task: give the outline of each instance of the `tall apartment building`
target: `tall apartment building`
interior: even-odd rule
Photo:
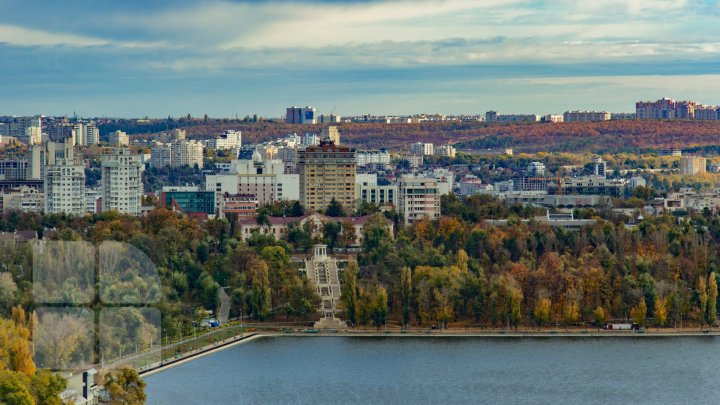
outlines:
[[[700,120],[720,120],[720,106],[696,105],[695,108],[695,119]]]
[[[326,209],[333,199],[340,203],[347,212],[353,211],[355,204],[355,187],[356,165],[355,151],[349,147],[339,146],[332,143],[321,142],[320,146],[311,146],[299,152],[298,168],[300,183],[300,202],[308,210],[317,211]]]
[[[336,145],[340,145],[340,135],[337,126],[330,126],[325,128],[321,131],[321,140],[327,142],[331,142]]]
[[[315,108],[307,106],[305,107],[297,107],[293,106],[286,109],[286,123],[291,124],[316,124],[317,122],[316,112]]]
[[[156,143],[151,149],[150,166],[154,168],[162,168],[168,166],[172,166],[172,145],[170,144]]]
[[[264,160],[257,150],[251,160],[235,160],[231,162],[229,170],[230,174],[211,175],[205,176],[205,191],[215,191],[215,199],[216,209],[220,210],[223,199],[226,193],[233,195],[241,194],[246,195],[254,195],[258,205],[261,207],[278,201],[299,200],[299,174],[285,174],[285,164],[279,160]]]
[[[74,146],[77,144],[77,131],[74,125],[71,124],[66,121],[56,123],[49,125],[47,129],[48,133],[48,137],[51,141],[59,143],[68,143]]]
[[[73,127],[75,131],[76,145],[94,145],[99,143],[99,129],[95,124],[91,122],[92,123],[76,123]]]
[[[67,142],[48,142],[42,145],[42,168],[45,192],[45,213],[64,213],[72,215],[81,215],[85,213],[85,195],[84,191],[85,181],[85,168],[80,159],[75,159],[72,139],[67,139]]]
[[[117,130],[109,134],[109,145],[112,147],[129,147],[129,139],[128,135],[124,132],[119,130]]]
[[[356,158],[357,166],[360,167],[365,166],[369,164],[381,164],[385,165],[390,164],[390,154],[387,150],[383,149],[373,150],[356,151]]]
[[[440,156],[448,157],[453,158],[456,156],[456,148],[449,144],[447,145],[443,145],[439,146],[436,150],[436,154]]]
[[[13,137],[26,144],[26,145],[37,144],[41,142],[42,126],[42,120],[40,116],[28,117],[13,117],[0,125],[0,135]]]
[[[28,179],[28,159],[2,159],[0,162],[0,180],[21,180]]]
[[[655,101],[636,102],[636,119],[691,119],[695,118],[695,112],[696,102],[692,101],[678,101],[669,98],[665,98]]]
[[[207,145],[208,148],[214,150],[228,150],[240,148],[242,145],[242,140],[241,131],[229,130],[225,130],[223,134],[215,138],[208,140]]]
[[[115,148],[112,152],[101,157],[101,180],[102,212],[114,210],[124,214],[140,215],[142,202],[143,191],[142,174],[144,167],[140,155],[132,155],[128,148]]]
[[[692,175],[706,172],[706,158],[697,156],[692,156],[683,156],[680,161],[680,171],[682,175]]]
[[[416,143],[411,144],[410,149],[411,154],[416,155],[421,155],[428,156],[434,154],[434,145],[431,143],[416,142]]]
[[[440,216],[440,195],[437,182],[434,178],[419,178],[412,175],[404,175],[398,181],[398,206],[400,214],[402,214],[406,225],[411,224],[423,218],[427,217],[434,220]]]
[[[172,143],[172,155],[171,166],[177,167],[187,165],[191,167],[197,165],[199,169],[203,169],[203,147],[201,143],[197,141],[187,140],[180,140]]]
[[[605,161],[600,157],[594,157],[593,160],[594,171],[594,175],[600,177],[606,177],[607,173],[607,166]]]
[[[564,122],[582,122],[603,121],[607,121],[611,120],[612,116],[610,112],[604,111],[579,111],[566,111],[563,116]]]

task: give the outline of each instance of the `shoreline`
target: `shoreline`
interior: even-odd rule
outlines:
[[[713,338],[720,336],[720,332],[693,332],[689,331],[677,332],[650,332],[640,333],[627,331],[573,332],[569,331],[531,332],[513,332],[491,331],[482,332],[460,331],[437,331],[413,332],[405,333],[394,331],[383,332],[361,331],[355,332],[327,330],[316,333],[296,332],[291,333],[283,332],[254,332],[225,343],[207,346],[185,356],[137,371],[139,375],[143,378],[209,355],[242,344],[251,342],[266,337],[297,337],[316,338],[339,337],[363,338],[480,338],[501,339],[505,338],[516,339],[528,338],[533,339],[579,338],[696,338],[700,337]]]

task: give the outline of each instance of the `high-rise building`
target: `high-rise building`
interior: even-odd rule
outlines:
[[[636,119],[695,119],[695,112],[696,102],[692,101],[678,101],[668,98],[664,98],[656,101],[636,102]]]
[[[34,140],[35,144],[40,143],[42,131],[42,120],[40,116],[28,117],[13,117],[0,125],[0,135],[13,137],[26,144],[27,145],[31,145],[30,141]]]
[[[77,144],[77,134],[75,126],[69,123],[65,121],[53,124],[48,127],[48,136],[51,141],[59,143],[64,143],[73,145],[73,146]]]
[[[140,155],[132,155],[128,148],[114,148],[112,152],[101,157],[101,180],[102,212],[114,210],[124,214],[140,215],[142,202],[143,191],[142,174],[144,168]]]
[[[355,187],[356,165],[355,151],[347,147],[336,145],[332,143],[321,142],[320,146],[310,146],[299,152],[298,168],[300,180],[300,202],[308,210],[317,211],[326,209],[333,199],[340,203],[347,212],[352,212],[355,206]]]
[[[109,134],[109,145],[112,147],[129,147],[129,139],[128,135],[124,132],[119,130],[117,130]]]
[[[203,169],[203,147],[201,143],[197,141],[187,140],[180,140],[172,143],[172,166],[175,167],[187,165],[191,167],[197,165],[199,169]]]
[[[286,109],[286,123],[291,124],[317,124],[316,112],[315,108],[307,106],[305,107],[297,107],[293,106]]]
[[[330,126],[323,129],[321,133],[321,141],[331,142],[336,145],[340,145],[340,135],[337,126]]]
[[[706,172],[706,158],[698,156],[693,156],[689,155],[687,156],[683,156],[680,161],[680,171],[682,175],[692,175]]]
[[[225,130],[223,134],[218,137],[208,140],[207,145],[208,148],[214,150],[227,150],[239,148],[242,146],[241,135],[241,131],[229,130]]]
[[[168,144],[156,143],[151,149],[150,166],[154,168],[162,168],[168,166],[172,166],[172,145]]]
[[[64,213],[72,215],[84,215],[86,206],[84,188],[85,184],[85,168],[81,160],[74,157],[73,139],[66,139],[67,142],[47,142],[37,148],[42,148],[40,157],[45,189],[45,213]]]
[[[606,177],[606,162],[600,157],[594,157],[593,160],[594,171],[594,175],[600,177]]]
[[[426,217],[432,219],[437,219],[440,215],[440,195],[437,182],[434,178],[421,178],[410,175],[403,175],[398,182],[398,204],[399,212],[403,217],[406,225],[411,224]]]
[[[434,154],[434,145],[431,143],[416,142],[410,146],[410,150],[411,154],[429,156]]]
[[[447,145],[443,145],[439,146],[436,150],[436,154],[440,156],[448,157],[453,158],[456,156],[456,148],[449,144]]]
[[[28,159],[2,159],[0,162],[0,180],[23,180],[28,178]]]

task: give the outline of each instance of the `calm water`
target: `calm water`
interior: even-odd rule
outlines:
[[[720,339],[709,337],[687,338],[551,338],[547,339],[467,338],[278,337],[261,339],[223,351],[147,377],[148,404],[329,403],[451,403],[522,403],[545,404],[566,403],[579,404],[636,403],[659,404],[720,404]]]

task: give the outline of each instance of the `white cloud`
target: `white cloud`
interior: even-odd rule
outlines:
[[[94,37],[63,33],[50,32],[46,31],[23,28],[24,27],[4,24],[0,26],[0,42],[16,45],[25,46],[44,46],[59,45],[82,46],[107,45],[110,41]]]

